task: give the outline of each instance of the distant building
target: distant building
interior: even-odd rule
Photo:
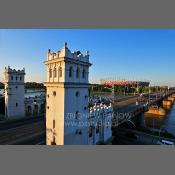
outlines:
[[[16,119],[21,118],[25,116],[24,101],[24,92],[25,94],[24,87],[25,69],[21,70],[19,70],[11,69],[9,66],[5,68],[4,76],[5,92],[5,117],[8,119]]]
[[[101,81],[101,85],[110,86],[125,86],[140,87],[149,87],[150,82],[146,81],[138,81],[124,80],[116,80],[108,79],[104,79],[102,80]]]

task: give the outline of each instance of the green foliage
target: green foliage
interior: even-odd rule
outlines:
[[[0,89],[3,89],[4,88],[4,84],[0,82]]]
[[[112,92],[111,88],[106,87],[102,85],[93,85],[91,89],[92,92]]]
[[[44,84],[42,83],[30,82],[26,82],[25,85],[25,89],[45,89]],[[4,84],[0,82],[0,89],[3,89],[4,88]]]
[[[30,82],[26,82],[25,85],[25,89],[45,89],[45,87],[43,83]]]
[[[147,87],[140,87],[139,89],[139,93],[149,93],[149,88]]]

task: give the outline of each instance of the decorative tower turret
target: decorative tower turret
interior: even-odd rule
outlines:
[[[47,139],[47,145],[55,144],[59,145],[74,144],[72,145],[84,144],[88,144],[88,120],[89,110],[88,106],[89,104],[88,100],[89,94],[89,67],[92,65],[89,61],[89,52],[84,55],[79,51],[72,53],[68,48],[66,42],[64,47],[56,53],[52,52],[49,48],[48,54],[47,61],[44,62],[47,67],[47,81],[45,84],[47,91],[46,119]]]
[[[8,66],[9,67],[5,67],[4,77],[5,91],[5,115],[7,119],[16,119],[21,118],[25,116],[24,101],[24,92],[25,94],[24,87],[25,69],[21,70],[18,70],[12,69]]]

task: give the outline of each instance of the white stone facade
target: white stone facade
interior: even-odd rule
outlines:
[[[25,106],[25,116],[27,117],[31,117],[40,116],[44,114],[45,112],[45,103],[46,105],[45,99],[45,95],[39,95],[41,96],[31,97],[25,98],[25,102],[24,100]]]
[[[18,70],[12,69],[8,66],[9,67],[5,68],[4,76],[5,92],[5,116],[6,118],[11,120],[15,119],[22,118],[25,116],[24,103],[24,92],[25,94],[24,87],[25,69],[21,70]]]
[[[46,141],[47,145],[78,145],[97,144],[103,142],[105,142],[112,137],[111,124],[113,111],[111,106],[102,105],[98,106],[94,106],[90,112],[89,105],[89,67],[92,65],[89,61],[89,51],[84,56],[80,51],[72,53],[68,48],[66,42],[64,47],[56,53],[48,51],[47,61],[44,62],[47,67],[47,81],[45,85],[47,89],[46,102]],[[101,121],[102,126],[98,126]]]
[[[26,117],[33,117],[43,115],[45,112],[45,104],[46,99],[45,95],[35,96],[37,97],[31,97],[25,98],[25,90],[24,85],[25,73],[25,69],[21,70],[19,70],[11,69],[10,67],[6,67],[8,68],[5,68],[4,76],[5,90],[4,89],[5,95],[5,118],[8,120],[13,120]]]
[[[80,117],[81,115],[81,123],[88,123],[88,118],[84,116],[89,115],[88,103],[89,93],[89,83],[88,79],[89,73],[89,68],[91,65],[89,62],[89,55],[88,51],[84,57],[79,51],[72,53],[68,48],[66,42],[64,47],[56,53],[48,51],[48,56],[47,61],[44,62],[47,67],[47,81],[45,85],[47,89],[46,102],[46,134],[47,138],[46,141],[47,145],[55,144],[58,145],[69,145],[88,144],[88,126],[81,126],[78,124],[80,121]]]
[[[111,104],[108,106],[104,104],[97,105],[95,104],[94,106],[90,108],[89,125],[90,123],[89,129],[89,133],[88,144],[99,144],[108,142],[112,137],[112,132],[111,128],[112,126],[113,112],[113,108]]]

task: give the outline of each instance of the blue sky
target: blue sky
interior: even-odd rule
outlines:
[[[105,29],[91,30],[80,29],[82,30],[70,29],[37,29],[5,30],[0,28],[0,81],[2,81],[4,67],[8,65],[12,67],[21,69],[25,66],[26,70],[26,81],[34,81],[41,82],[45,81],[46,73],[45,65],[42,63],[46,59],[47,51],[49,48],[54,51],[57,51],[61,48],[66,40],[68,43],[68,47],[73,51],[79,50],[85,53],[88,49],[91,55],[90,60],[93,65],[90,69],[90,80],[92,83],[97,82],[101,79],[111,77],[115,77],[120,79],[151,80],[152,84],[160,84],[175,85],[175,30],[156,30],[158,29],[151,30],[145,29],[147,30],[140,29],[136,30],[132,29],[119,29],[113,30]]]

